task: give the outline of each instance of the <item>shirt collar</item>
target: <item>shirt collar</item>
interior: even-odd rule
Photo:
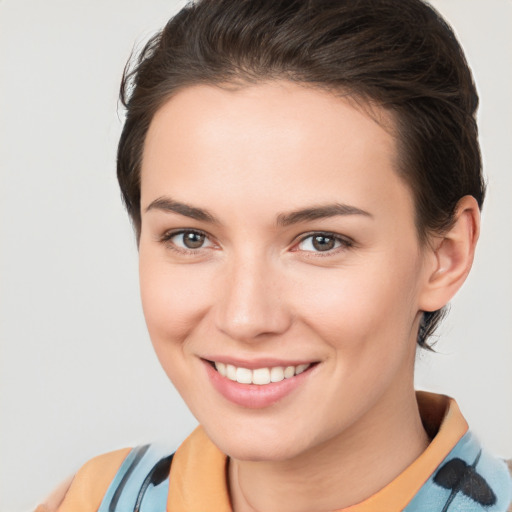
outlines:
[[[426,431],[433,439],[425,451],[399,475],[377,493],[360,503],[337,512],[397,512],[403,509],[467,431],[468,426],[455,401],[447,396],[419,391],[416,394],[421,417]],[[209,439],[202,428],[198,427],[184,442],[177,451],[173,460],[167,506],[169,512],[188,512],[193,511],[210,512],[232,512],[227,482],[227,458]]]

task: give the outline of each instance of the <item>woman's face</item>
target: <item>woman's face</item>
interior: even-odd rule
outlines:
[[[141,199],[140,278],[143,306],[149,332],[162,366],[212,440],[228,455],[245,460],[287,460],[360,427],[370,417],[375,424],[381,414],[390,414],[403,393],[411,393],[416,338],[423,288],[428,279],[427,250],[418,246],[412,194],[396,172],[397,151],[388,114],[378,110],[371,116],[353,103],[318,90],[282,81],[229,90],[210,86],[193,86],[179,92],[156,113],[147,135],[141,172]]]

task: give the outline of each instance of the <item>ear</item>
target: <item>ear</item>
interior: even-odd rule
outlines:
[[[445,306],[462,286],[471,268],[480,230],[480,211],[476,199],[471,196],[464,196],[458,203],[453,226],[446,233],[434,237],[427,249],[430,253],[426,263],[426,281],[420,297],[420,309],[424,311],[435,311]]]

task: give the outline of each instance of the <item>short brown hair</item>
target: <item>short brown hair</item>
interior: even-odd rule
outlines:
[[[416,224],[420,240],[425,241],[427,233],[444,231],[452,224],[458,200],[465,195],[473,195],[481,208],[485,193],[475,115],[478,104],[478,96],[463,52],[452,30],[432,7],[420,0],[200,0],[188,4],[170,20],[165,27],[148,42],[137,58],[128,63],[123,77],[120,98],[128,113],[118,148],[117,174],[124,200],[138,237],[141,229],[140,196],[140,173],[145,137],[153,116],[162,104],[180,89],[195,84],[248,84],[277,79],[284,79],[351,95],[391,111],[395,120],[400,160],[398,172],[411,189],[415,203]],[[444,312],[424,312],[417,342],[424,347]]]

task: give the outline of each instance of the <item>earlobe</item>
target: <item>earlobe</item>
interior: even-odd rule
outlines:
[[[464,196],[458,203],[455,216],[455,220],[451,228],[433,241],[432,252],[427,271],[427,276],[420,302],[420,308],[424,311],[435,311],[445,306],[462,286],[472,266],[477,241],[479,236],[480,226],[480,211],[476,199],[471,196]]]

